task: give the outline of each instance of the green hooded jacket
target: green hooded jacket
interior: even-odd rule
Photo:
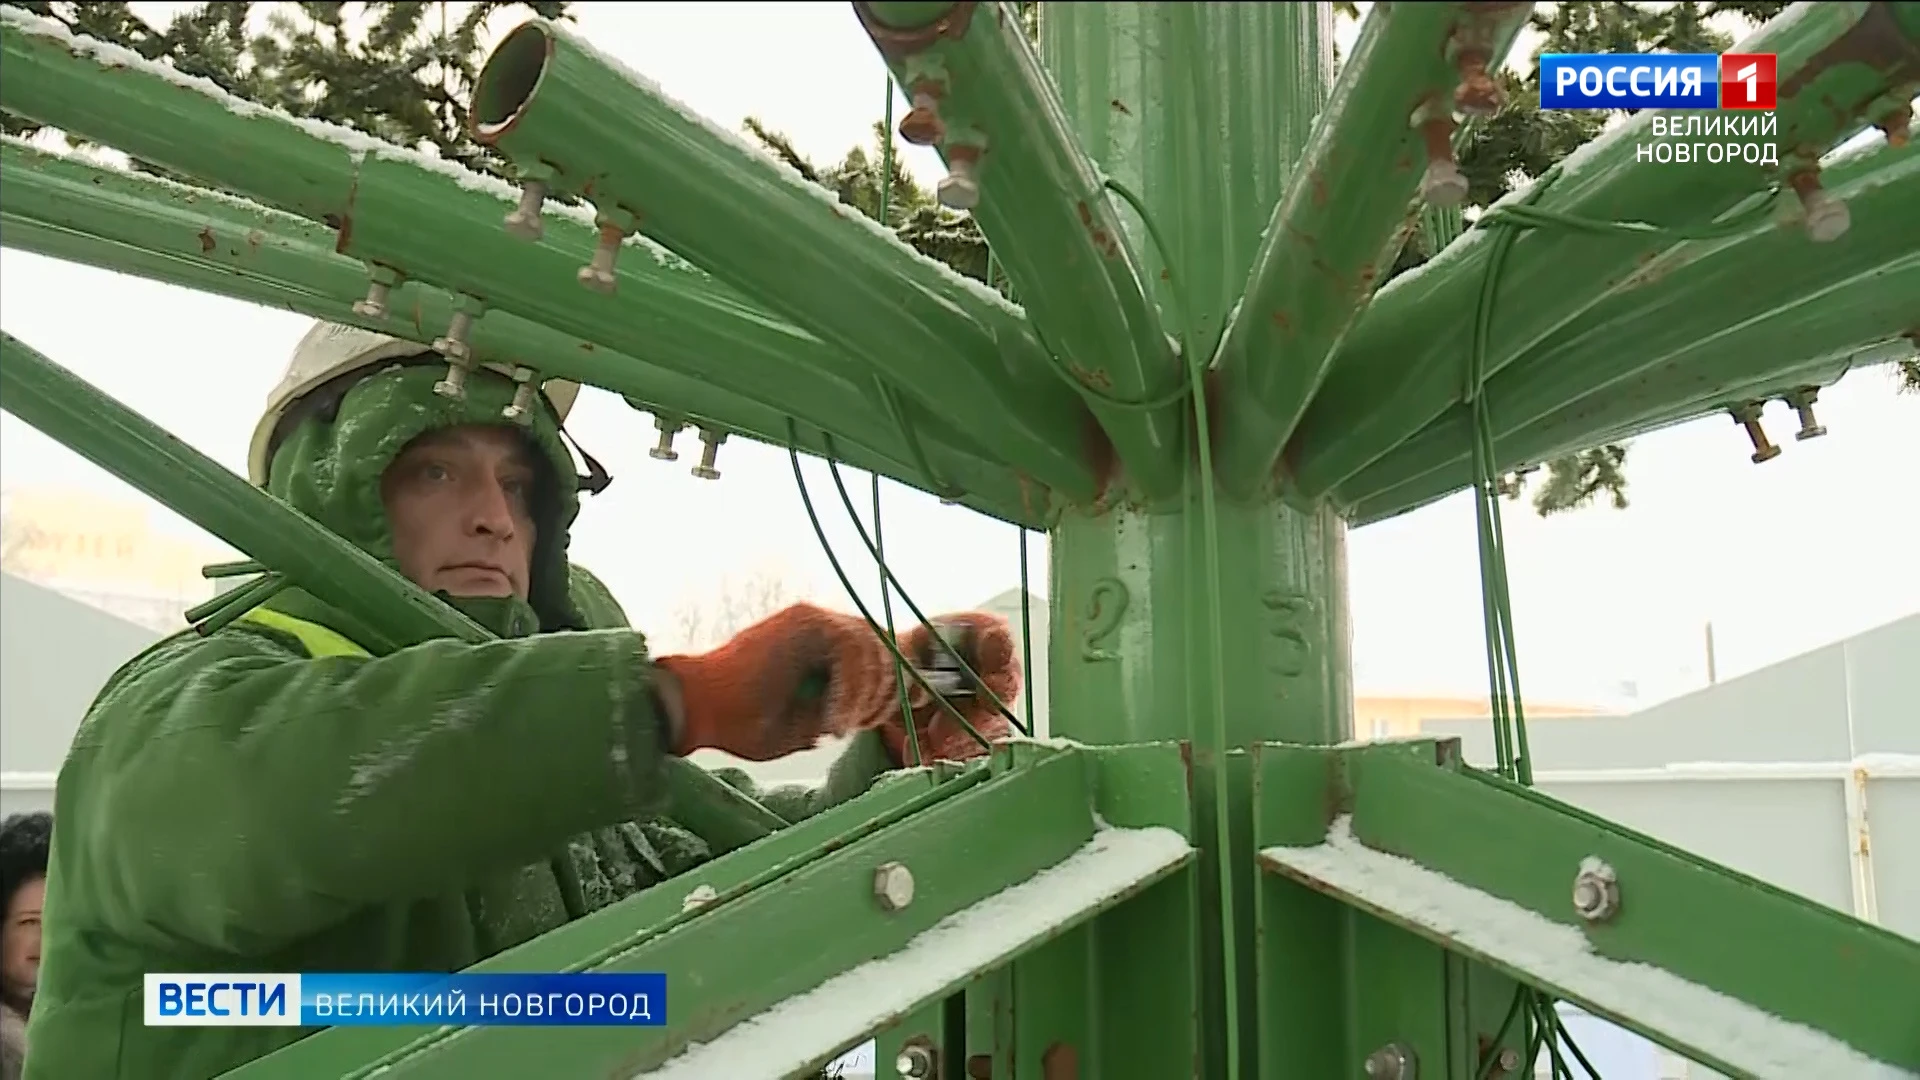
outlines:
[[[567,560],[567,533],[576,512],[575,473],[551,416],[543,409],[527,431],[553,472],[535,511],[539,525],[529,599],[458,600],[455,605],[505,639],[477,645],[439,639],[368,658],[346,642],[381,652],[382,637],[347,614],[293,590],[209,636],[189,630],[157,643],[110,678],[80,726],[58,781],[40,980],[29,1028],[25,1080],[205,1080],[312,1033],[313,1029],[145,1027],[144,972],[457,971],[708,859],[705,843],[661,816],[659,745],[644,642],[602,584]],[[391,365],[350,385],[333,409],[309,410],[276,451],[268,489],[392,566],[378,479],[406,444],[423,432],[466,423],[499,423],[512,391],[504,378],[476,373],[461,403],[432,392],[445,367],[439,363]],[[893,763],[877,736],[856,738],[819,789],[792,786],[755,795],[790,822],[857,795]],[[287,617],[337,633],[346,647],[311,653]],[[751,792],[746,776],[732,769],[723,778]]]

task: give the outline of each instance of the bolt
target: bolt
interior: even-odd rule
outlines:
[[[970,211],[978,204],[980,193],[977,175],[981,151],[977,146],[954,146],[949,149],[949,174],[938,182],[936,193],[939,204],[955,210]]]
[[[532,369],[524,367],[516,367],[513,373],[513,377],[517,385],[512,402],[502,410],[502,414],[505,419],[518,424],[530,423],[533,406],[533,399],[536,389],[533,379],[535,374]]]
[[[470,341],[471,332],[477,313],[464,305],[453,313],[446,334],[434,340],[431,347],[449,360],[449,367],[446,377],[434,385],[434,393],[453,400],[463,400],[466,394],[465,382],[473,357]]]
[[[586,287],[606,295],[613,295],[616,287],[615,269],[619,253],[627,231],[612,223],[602,223],[599,227],[599,239],[589,265],[581,268],[577,274],[577,280]]]
[[[1896,88],[1869,108],[1873,125],[1883,132],[1890,148],[1898,148],[1906,145],[1909,140],[1914,113],[1910,102],[1915,88],[1910,85]]]
[[[1451,140],[1455,124],[1449,115],[1427,106],[1415,114],[1415,122],[1420,131],[1428,161],[1421,182],[1421,196],[1429,205],[1442,208],[1456,206],[1464,202],[1468,192],[1468,182],[1455,161]]]
[[[1761,405],[1750,403],[1731,410],[1730,414],[1736,422],[1745,428],[1755,449],[1750,460],[1755,464],[1763,463],[1780,455],[1780,449],[1769,442],[1761,423]]]
[[[505,231],[514,237],[529,241],[539,241],[544,233],[542,213],[545,200],[549,190],[546,182],[539,180],[529,180],[523,184],[517,207],[506,215],[504,222]]]
[[[876,868],[874,879],[874,894],[882,909],[893,913],[905,909],[912,901],[914,893],[914,881],[912,873],[905,865],[897,862],[887,862]]]
[[[936,1062],[932,1050],[926,1046],[918,1043],[905,1046],[897,1056],[895,1066],[897,1075],[914,1080],[922,1080],[933,1077]]]
[[[1364,1061],[1364,1071],[1369,1080],[1413,1080],[1418,1075],[1412,1052],[1396,1042],[1376,1049]]]
[[[1572,897],[1576,912],[1589,922],[1601,922],[1611,918],[1619,911],[1620,895],[1616,874],[1612,867],[1594,856],[1584,859],[1574,881]]]
[[[656,460],[670,462],[677,461],[679,456],[673,446],[674,439],[683,426],[679,423],[670,421],[664,417],[656,416],[656,427],[660,435],[656,446],[649,451],[650,457]]]
[[[1817,243],[1831,242],[1846,232],[1850,223],[1850,216],[1845,204],[1834,198],[1822,188],[1817,167],[1799,169],[1789,176],[1788,182],[1799,197],[1805,214],[1805,227],[1810,239]]]
[[[945,125],[940,113],[940,99],[944,96],[945,86],[941,80],[922,79],[914,82],[911,88],[912,106],[897,127],[902,139],[912,145],[933,146],[945,140]]]
[[[1456,60],[1456,67],[1461,79],[1454,92],[1454,106],[1462,115],[1488,117],[1497,113],[1504,103],[1504,93],[1488,70],[1489,57],[1486,51],[1477,47],[1461,49]]]
[[[391,290],[403,280],[402,275],[388,267],[370,263],[369,270],[371,278],[365,298],[354,303],[353,308],[354,313],[364,318],[383,319],[388,316]]]
[[[718,893],[710,884],[701,884],[689,892],[683,899],[683,912],[690,912],[698,909],[718,899]]]
[[[1818,389],[1810,387],[1798,390],[1788,395],[1782,400],[1797,413],[1801,427],[1795,437],[1798,442],[1823,436],[1828,433],[1825,427],[1817,423],[1812,407],[1817,399]]]
[[[700,434],[703,446],[701,460],[691,471],[695,477],[706,480],[717,480],[721,475],[715,467],[719,447],[726,439],[726,433],[702,428]]]
[[[1521,1061],[1521,1056],[1519,1051],[1511,1047],[1507,1047],[1502,1049],[1497,1058],[1498,1067],[1505,1073],[1512,1073],[1519,1068]]]

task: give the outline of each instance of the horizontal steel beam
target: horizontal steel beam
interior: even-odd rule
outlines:
[[[1181,797],[1163,805],[1100,793],[1098,757],[1019,742],[947,782],[929,785],[926,773],[909,773],[855,800],[495,958],[475,970],[663,971],[668,977],[667,1027],[574,1028],[563,1040],[534,1027],[342,1028],[309,1038],[235,1072],[231,1076],[338,1075],[376,1063],[382,1077],[419,1078],[485,1075],[654,1077],[787,1076],[823,1064],[868,1033],[954,991],[970,980],[1186,866],[1195,855],[1186,838],[1184,770],[1177,746],[1127,755],[1123,766],[1137,790],[1171,784]],[[914,881],[910,904],[891,910],[876,901],[876,870],[891,863],[905,868]],[[708,884],[715,896],[690,906],[687,891]],[[889,987],[884,1005],[871,1005],[874,979]],[[846,1009],[820,1007],[852,986]]]
[[[1678,227],[1704,226],[1743,206],[1754,206],[1770,184],[1817,180],[1816,156],[1866,126],[1866,112],[1898,85],[1920,79],[1920,28],[1909,4],[1796,3],[1736,47],[1740,51],[1778,54],[1779,107],[1763,119],[1778,131],[1752,140],[1780,147],[1779,165],[1702,158],[1683,165],[1639,160],[1637,147],[1663,142],[1652,127],[1700,118],[1698,112],[1645,110],[1567,157],[1536,204],[1541,211],[1603,222],[1645,222]],[[1385,286],[1340,345],[1332,367],[1284,454],[1290,487],[1299,497],[1314,498],[1329,492],[1412,437],[1464,398],[1476,309],[1497,231],[1475,228],[1420,267]],[[1633,277],[1638,268],[1675,244],[1665,233],[1590,233],[1549,224],[1526,231],[1513,241],[1496,289],[1484,373],[1494,377]],[[1794,258],[1818,266],[1836,255],[1807,235]],[[1658,328],[1649,322],[1612,343],[1624,354],[1638,353],[1641,336]],[[1920,223],[1920,209],[1909,205],[1899,223],[1910,230]],[[1531,194],[1517,191],[1501,203],[1512,206]],[[1836,241],[1856,242],[1857,225]]]
[[[535,19],[508,33],[485,63],[474,92],[472,132],[553,192],[575,192],[594,201],[607,236],[638,229],[899,386],[901,392],[977,435],[1017,469],[1074,498],[1091,498],[1101,487],[1098,471],[1082,443],[1090,416],[1070,388],[1046,367],[1045,352],[1020,309],[992,290],[915,251],[860,211],[665,97],[653,86],[550,22]],[[544,272],[553,287],[579,291],[570,267]]]
[[[1039,334],[1077,385],[1112,442],[1129,486],[1150,500],[1177,493],[1185,475],[1184,394],[1188,379],[1167,331],[1186,337],[1194,328],[1167,324],[1151,297],[1143,262],[1132,246],[1101,175],[1079,143],[1056,88],[1026,38],[1018,13],[1001,4],[856,2],[856,15],[915,104],[901,128],[910,141],[937,148],[951,171],[940,187],[943,201],[970,209]],[[1112,399],[1153,405],[1115,405]]]
[[[1257,768],[1297,782],[1304,774],[1322,777],[1320,787],[1292,801],[1318,806],[1317,824],[1279,811],[1259,824],[1260,861],[1267,869],[1524,980],[1714,1068],[1747,1077],[1891,1078],[1920,1068],[1920,1012],[1910,988],[1920,985],[1920,944],[1460,764],[1457,741],[1392,743],[1352,749],[1261,746]]]

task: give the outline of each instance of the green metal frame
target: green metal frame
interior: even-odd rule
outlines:
[[[1019,740],[979,762],[899,773],[848,805],[791,826],[689,765],[672,773],[674,813],[725,853],[714,862],[483,963],[483,970],[667,970],[673,989],[665,1028],[343,1028],[314,1035],[234,1075],[697,1076],[812,1069],[872,1034],[887,1057],[950,1078],[1393,1076],[1481,1080],[1530,1070],[1523,986],[1580,1004],[1735,1076],[1920,1074],[1920,947],[1462,765],[1451,742],[1353,746],[1344,533],[1475,483],[1475,413],[1462,403],[1476,296],[1493,290],[1484,387],[1499,470],[1832,382],[1853,367],[1903,356],[1920,317],[1920,157],[1911,145],[1818,159],[1920,85],[1920,5],[1797,3],[1740,47],[1780,54],[1779,165],[1639,163],[1653,115],[1622,124],[1504,205],[1508,224],[1472,228],[1376,294],[1376,280],[1414,227],[1435,228],[1455,107],[1487,107],[1479,68],[1504,56],[1531,4],[1376,4],[1337,82],[1332,78],[1329,4],[1046,3],[1037,51],[1004,4],[856,2],[853,11],[914,103],[902,133],[941,152],[947,200],[972,208],[1021,304],[951,273],[551,24],[534,21],[503,38],[479,79],[475,133],[517,165],[523,190],[339,129],[283,117],[10,8],[0,11],[0,108],[118,149],[206,187],[106,169],[9,141],[0,148],[0,239],[10,246],[431,343],[464,310],[477,357],[613,390],[669,430],[688,424],[831,457],[1052,537],[1051,744]],[[0,405],[228,540],[279,577],[358,612],[395,646],[482,630],[12,338],[0,338]],[[1816,190],[1846,206],[1851,228],[1816,246],[1791,205]],[[875,872],[901,866],[917,883],[907,907],[876,903]],[[808,1014],[849,982],[896,979],[836,1013]],[[1758,1024],[1777,1041],[1728,1037],[1727,1011]],[[1517,206],[1533,217],[1487,278]],[[1105,877],[1058,884],[1099,852]],[[1622,992],[1650,978],[1681,999]]]

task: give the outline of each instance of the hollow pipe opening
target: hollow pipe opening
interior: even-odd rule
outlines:
[[[554,50],[555,40],[540,22],[529,22],[509,33],[484,64],[474,90],[471,120],[475,137],[482,142],[491,142],[506,134],[521,117],[537,93]]]

